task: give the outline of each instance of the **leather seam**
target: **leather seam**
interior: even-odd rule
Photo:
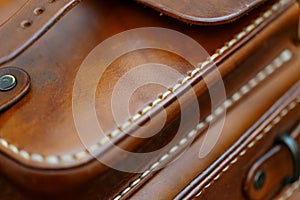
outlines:
[[[242,32],[239,33],[232,39],[219,49],[211,56],[204,62],[200,64],[191,72],[184,78],[174,86],[154,101],[131,118],[120,127],[113,131],[101,140],[85,150],[73,154],[53,155],[46,156],[35,153],[30,153],[25,150],[20,149],[14,145],[9,143],[4,139],[0,137],[0,145],[9,150],[16,155],[20,156],[24,159],[39,163],[47,163],[52,165],[56,165],[60,163],[73,163],[76,161],[87,159],[90,155],[93,152],[109,142],[109,140],[114,138],[123,132],[129,126],[134,123],[138,119],[146,114],[151,110],[158,105],[170,95],[176,91],[182,86],[190,80],[203,69],[214,62],[219,57],[224,54],[227,50],[235,45],[246,36],[271,16],[275,12],[285,5],[291,1],[289,0],[281,0],[275,4],[249,25],[244,28]],[[242,92],[237,93],[235,97],[238,100],[244,92],[240,91]],[[214,114],[209,116],[211,118],[206,118],[206,122],[210,122]],[[232,102],[230,101],[225,101],[231,106]],[[199,128],[203,123],[198,125]],[[215,114],[218,110],[216,108]],[[245,90],[247,91],[247,87]]]
[[[255,77],[251,79],[244,85],[235,93],[220,106],[214,111],[214,113],[206,117],[203,121],[198,124],[194,130],[187,134],[187,136],[180,140],[177,145],[173,147],[156,162],[150,166],[148,170],[147,170],[142,174],[135,180],[126,188],[115,197],[114,200],[119,200],[131,190],[135,186],[140,182],[149,174],[153,171],[163,162],[169,157],[180,149],[183,145],[187,143],[189,139],[193,138],[199,130],[203,128],[217,117],[227,109],[231,107],[235,103],[247,94],[261,82],[270,75],[277,69],[281,67],[284,63],[288,62],[291,58],[291,52],[288,50],[284,50],[278,57],[273,60],[271,64],[270,64],[261,71],[257,73]]]
[[[280,112],[278,116],[275,117],[262,131],[258,136],[256,136],[254,140],[248,144],[246,148],[238,154],[238,156],[231,161],[224,169],[207,184],[203,187],[203,189],[194,197],[200,197],[203,192],[212,186],[215,182],[219,180],[222,175],[223,175],[235,164],[250,150],[260,141],[271,131],[273,127],[279,123],[282,119],[300,103],[300,96],[298,96],[290,103]]]

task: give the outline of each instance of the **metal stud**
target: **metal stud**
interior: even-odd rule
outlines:
[[[256,174],[254,178],[254,188],[257,190],[261,190],[265,184],[266,180],[266,174],[263,170],[259,170]]]
[[[0,78],[0,91],[8,91],[12,89],[16,86],[17,82],[16,78],[12,75],[8,74],[6,75],[2,75]]]

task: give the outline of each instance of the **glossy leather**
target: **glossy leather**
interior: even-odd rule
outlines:
[[[202,1],[192,0],[177,1],[159,0],[136,0],[147,5],[165,14],[169,15],[173,17],[181,20],[187,23],[196,24],[202,24],[208,25],[226,23],[233,21],[247,13],[252,9],[256,7],[260,4],[264,2],[264,0],[245,0],[241,1],[237,0],[229,0],[225,1],[219,0],[206,0]]]
[[[1,34],[0,42],[2,47],[0,53],[0,64],[3,64],[17,56],[27,48],[35,41],[40,37],[64,15],[68,11],[78,3],[79,1],[74,0],[62,1],[51,0],[42,2],[33,0],[29,0],[23,3],[14,1],[11,4],[12,8],[6,8],[6,10],[12,9],[13,11],[15,7],[14,3],[21,6],[14,12],[8,17],[4,11],[3,21],[0,25],[0,36]]]
[[[273,196],[282,190],[282,188],[286,185],[292,184],[295,180],[291,180],[294,175],[294,163],[294,159],[290,150],[284,145],[275,140],[274,143],[274,147],[262,156],[254,163],[249,171],[248,176],[244,184],[245,189],[247,196],[251,199],[265,199],[269,198]],[[266,176],[266,180],[264,184],[262,184],[262,188],[255,188],[254,185],[255,179],[255,175],[261,170],[263,170]],[[298,140],[300,131],[300,126],[296,124],[296,128],[292,129],[289,133],[281,133],[284,134],[289,134],[291,138],[295,138],[295,143],[299,144]]]
[[[240,142],[238,147],[233,151],[236,153],[231,153],[224,161],[225,165],[221,164],[218,168],[217,173],[205,179],[198,188],[193,191],[189,196],[197,196],[197,199],[214,199],[220,197],[220,193],[227,190],[232,191],[221,195],[222,197],[236,199],[247,199],[249,198],[243,189],[244,185],[243,182],[246,181],[246,177],[245,177],[252,166],[256,161],[259,158],[271,148],[274,146],[274,141],[276,137],[284,132],[289,132],[293,130],[298,123],[290,119],[299,119],[299,90],[297,91],[294,89],[288,92],[281,100],[277,102],[272,111],[268,113],[269,115],[265,120],[261,121],[255,129],[249,130],[249,137],[245,138],[244,142]],[[283,185],[276,185],[274,190],[264,191],[267,196],[262,196],[257,194],[256,198],[273,199],[278,191],[278,187],[283,187]],[[272,185],[272,180],[277,181],[277,177],[270,176],[266,183],[266,190]],[[284,169],[278,166],[278,168],[274,165],[273,170],[279,169],[277,170]],[[289,168],[290,162],[292,160],[289,160],[286,167]],[[280,174],[285,172],[276,171]],[[286,160],[280,160],[280,162],[284,162]],[[287,113],[284,115],[280,114],[282,113]]]
[[[250,100],[240,101],[241,108],[231,114],[231,123],[227,123],[225,138],[220,140],[213,153],[203,161],[200,168],[190,160],[189,171],[185,161],[175,165],[190,175],[181,176],[180,182],[175,180],[174,172],[178,172],[177,168],[167,167],[169,175],[162,174],[151,179],[155,172],[149,174],[122,197],[130,196],[148,198],[162,190],[166,198],[173,198],[195,178],[206,169],[218,158],[254,123],[299,79],[299,68],[297,64],[298,49],[295,44],[298,13],[298,8],[294,1],[285,1],[276,7],[270,8],[276,2],[272,1],[256,9],[246,16],[232,23],[211,27],[191,26],[166,16],[159,16],[156,12],[135,3],[116,0],[112,1],[84,1],[66,15],[42,37],[26,47],[21,55],[16,51],[16,58],[0,67],[17,66],[25,70],[31,78],[31,90],[22,100],[0,115],[0,132],[2,140],[0,169],[5,176],[33,193],[38,194],[42,191],[42,197],[64,191],[65,197],[84,197],[110,199],[118,196],[134,181],[139,178],[140,174],[123,173],[106,167],[86,153],[85,148],[78,137],[72,115],[72,90],[76,73],[83,60],[94,47],[104,40],[113,35],[132,28],[154,26],[169,28],[182,32],[196,39],[207,51],[225,79],[226,91],[229,97],[237,91],[285,49],[290,51],[294,57],[272,76],[270,83],[260,87],[264,88],[246,95],[252,96]],[[194,68],[184,60],[167,52],[148,50],[142,50],[124,56],[114,62],[101,80],[96,94],[98,118],[103,120],[105,132],[108,136],[118,129],[109,106],[113,88],[118,78],[138,64],[154,60],[168,65],[185,75]],[[148,140],[137,140],[126,135],[131,126],[117,134],[114,141],[119,143],[121,147],[131,150],[145,152],[161,147],[174,136],[179,119],[178,114],[179,107],[174,95],[170,95],[149,112],[154,117],[164,107],[167,111],[169,121],[160,134]],[[214,81],[213,68],[208,64],[201,73],[197,73],[187,81],[197,94],[201,109],[201,121],[210,114],[207,89],[201,77],[206,75],[210,81]],[[130,106],[131,116],[147,106],[167,89],[153,85],[139,89],[134,95]],[[123,158],[108,147],[100,150],[96,154],[109,156],[119,162],[123,162]],[[246,120],[239,124],[241,114],[249,106],[255,107]],[[160,157],[155,157],[144,161],[145,170]],[[149,121],[148,116],[143,115],[139,117],[139,123]],[[205,128],[197,132],[200,142]],[[89,142],[100,140],[96,133]],[[156,124],[152,123],[147,131],[152,132]],[[72,155],[69,163],[64,155]],[[124,116],[123,122],[133,121]],[[205,61],[207,55],[202,55],[201,62]],[[189,109],[189,102],[185,101],[185,108]],[[189,156],[184,156],[184,160],[193,159]],[[188,93],[181,98],[189,99]],[[235,133],[230,132],[231,128],[236,128]],[[3,54],[10,55],[4,48]],[[161,184],[161,179],[169,185]],[[14,50],[15,41],[11,45]],[[136,130],[136,134],[144,134]],[[176,77],[173,85],[178,81]],[[11,191],[9,185],[7,191]]]

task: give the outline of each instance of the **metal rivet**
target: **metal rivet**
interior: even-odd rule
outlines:
[[[32,23],[32,22],[28,20],[25,20],[21,22],[20,26],[25,29],[26,28],[30,27]]]
[[[262,189],[265,183],[266,179],[266,173],[262,170],[261,170],[257,172],[254,178],[254,187],[257,191],[258,190]]]
[[[44,8],[38,7],[40,8],[35,8],[33,12],[33,13],[37,16],[41,15],[44,11]]]
[[[12,75],[4,75],[0,77],[0,91],[7,91],[12,89],[16,86],[17,82],[15,77]]]

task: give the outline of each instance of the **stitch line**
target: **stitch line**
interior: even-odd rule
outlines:
[[[191,79],[204,68],[210,64],[215,61],[216,58],[220,56],[230,48],[240,41],[244,36],[248,34],[256,27],[263,23],[267,19],[276,11],[282,6],[283,6],[289,2],[289,0],[280,0],[277,4],[273,5],[271,9],[265,12],[269,14],[264,14],[260,17],[254,21],[254,23],[246,27],[242,32],[237,35],[214,54],[205,62],[200,64],[181,81],[182,82],[177,84],[172,88],[171,88],[161,95],[155,100],[150,104],[132,117],[120,127],[101,139],[99,142],[95,143],[92,147],[82,151],[75,154],[53,155],[46,156],[35,153],[30,153],[16,147],[8,143],[4,138],[0,138],[0,144],[5,148],[24,159],[33,161],[34,162],[42,163],[45,162],[52,165],[56,165],[60,163],[72,163],[77,161],[80,159],[87,159],[90,152],[94,152],[92,150],[98,149],[109,142],[109,138],[110,139],[114,138],[120,134],[131,124],[144,115],[164,100],[171,94],[178,89],[178,85],[182,86],[186,82]],[[257,80],[253,80],[254,84],[250,84],[249,87],[256,84],[258,82],[260,82],[263,77],[259,77]],[[224,106],[228,105],[229,107],[233,102],[235,100],[228,102]]]
[[[240,159],[250,150],[261,140],[271,131],[273,127],[279,123],[286,115],[282,116],[280,112],[279,114],[267,127],[263,129],[262,133],[257,136],[256,137],[251,143],[247,145],[246,149],[239,153],[240,154],[225,167],[217,176],[217,178],[215,178],[206,185],[204,187],[196,196],[197,197],[201,196],[202,193],[211,186],[217,181],[219,180],[221,176],[225,173],[235,164],[236,164],[239,159]],[[283,111],[287,114],[295,108],[300,102],[300,96],[297,97],[297,98],[288,105],[287,105]],[[279,121],[278,119],[279,116]]]
[[[288,50],[284,50],[278,57],[273,60],[273,62],[266,67],[253,78],[249,80],[247,84],[241,87],[241,89],[234,94],[233,94],[231,98],[227,100],[218,108],[216,110],[222,108],[223,111],[229,108],[230,107],[240,99],[233,98],[237,93],[241,93],[241,92],[245,86],[249,88],[247,91],[249,92],[260,82],[265,79],[260,79],[258,78],[259,74],[264,73],[262,74],[267,74],[265,77],[269,76],[268,71],[269,68],[273,68],[274,73],[275,69],[281,67],[279,66],[275,66],[274,63],[279,61],[280,59],[282,65],[287,62],[292,58],[292,53]],[[196,135],[196,133],[206,125],[208,124],[214,119],[220,115],[212,115],[214,114],[207,116],[204,122],[200,122],[196,127],[195,129],[191,131],[188,135],[179,141],[177,145],[172,148],[156,162],[150,166],[150,168],[146,171],[148,175],[151,172],[158,166],[162,163],[162,160],[165,160],[173,154],[178,151],[178,149],[184,145],[188,140],[189,139]],[[134,181],[133,180],[134,185],[131,184],[126,188],[117,196],[113,199],[115,200],[119,200],[120,199],[131,190],[131,189],[145,178],[143,174],[139,177]],[[248,145],[249,148],[253,147],[255,143],[253,142]],[[229,169],[229,165],[223,169],[223,173]],[[257,84],[253,86],[253,84],[251,87],[251,82],[252,82],[255,80]],[[246,154],[246,150],[242,151],[240,155],[244,155]],[[237,162],[239,160],[235,158],[232,162],[232,164]],[[241,97],[247,94],[248,93],[242,93]],[[262,139],[262,138],[261,134],[257,139]],[[221,175],[221,174],[215,178],[217,180]],[[211,185],[209,184],[204,187],[207,188]],[[291,108],[291,106],[288,107]],[[267,129],[270,130],[272,129]]]

